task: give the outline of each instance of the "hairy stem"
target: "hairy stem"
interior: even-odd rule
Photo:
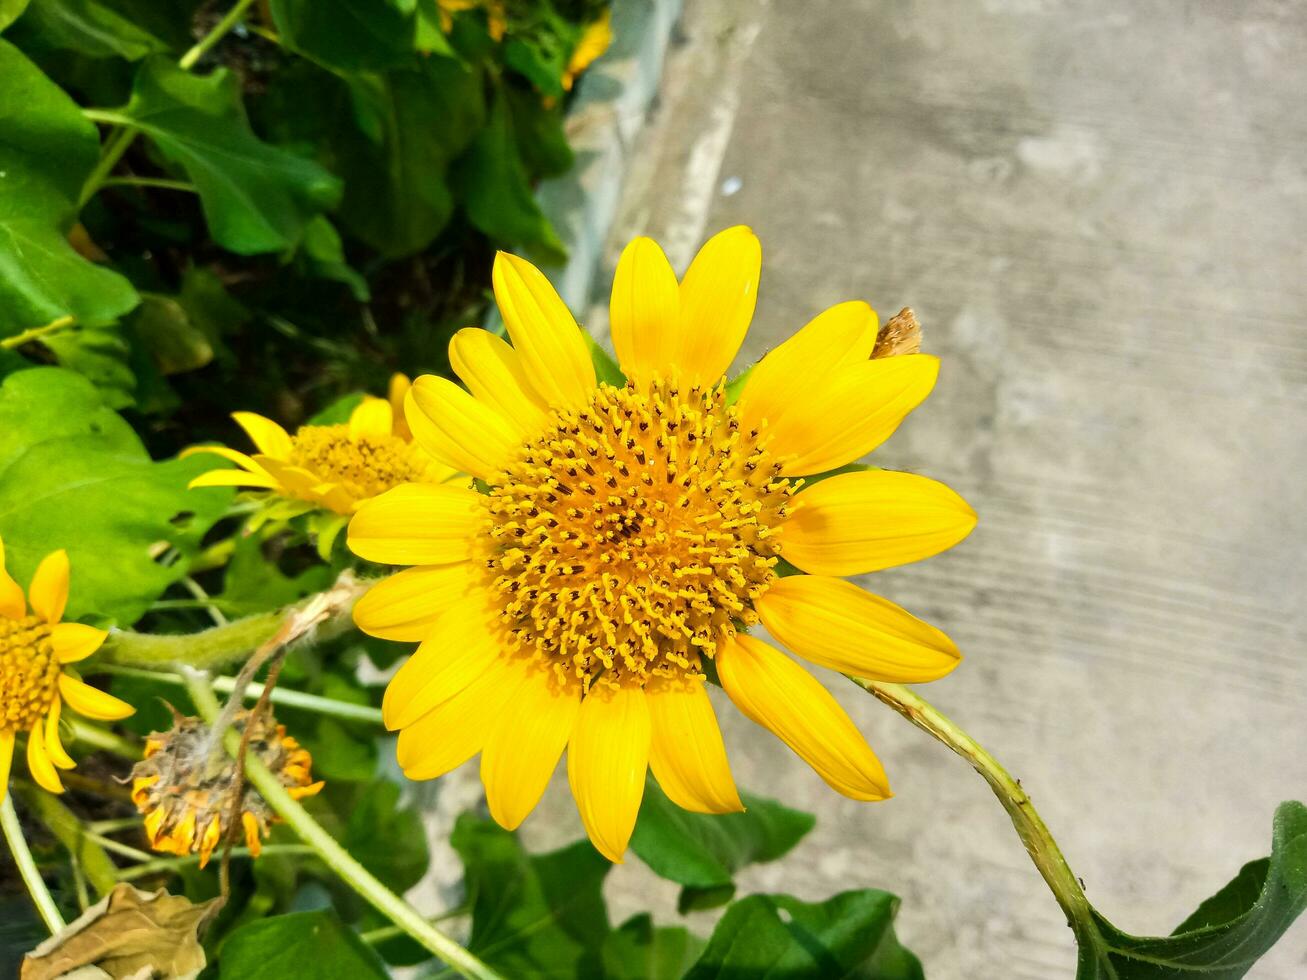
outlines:
[[[0,822],[18,870],[47,929],[53,934],[58,933],[66,924],[41,876],[28,846],[12,802],[12,795],[6,793],[0,807]]]
[[[1099,935],[1094,925],[1090,904],[1079,881],[1069,866],[1058,845],[1019,782],[1006,771],[998,761],[955,723],[907,687],[850,676],[855,683],[968,761],[990,786],[1010,818],[1032,861],[1055,897],[1082,948],[1089,948],[1099,943]]]
[[[246,759],[246,775],[265,801],[290,828],[338,875],[363,898],[437,957],[464,976],[478,980],[498,980],[499,975],[467,950],[437,929],[406,901],[387,888],[346,851],[287,791],[280,779],[254,754]],[[187,675],[189,691],[202,717],[211,723],[220,715],[221,707],[206,676],[191,670]],[[239,735],[229,729],[226,740],[228,750],[234,757],[239,751]]]

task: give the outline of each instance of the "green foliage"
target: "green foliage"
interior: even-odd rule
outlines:
[[[1126,934],[1095,912],[1096,941],[1081,946],[1077,980],[1167,980],[1180,976],[1213,980],[1235,980],[1244,976],[1307,907],[1307,806],[1292,801],[1280,805],[1274,818],[1271,856],[1245,865],[1232,881],[1207,900],[1168,937],[1137,937]]]
[[[871,980],[922,980],[924,975],[918,959],[899,944],[892,928],[899,900],[887,892],[868,889],[842,893],[822,903],[806,903],[786,895],[754,895],[733,904],[719,922],[699,960],[685,976],[686,980],[707,980],[762,976],[798,980],[819,980],[830,977],[862,977]]]
[[[69,316],[89,325],[109,323],[135,305],[137,296],[127,280],[82,258],[66,239],[76,217],[79,192],[99,157],[95,127],[83,117],[74,101],[41,73],[19,50],[0,38],[0,131],[5,134],[0,146],[0,266],[0,339]]]
[[[649,777],[636,829],[630,847],[657,875],[684,885],[679,904],[682,912],[724,904],[735,894],[734,874],[748,864],[774,861],[790,851],[816,823],[812,815],[786,807],[774,801],[744,794],[745,812],[720,815],[695,814],[682,809],[667,799],[655,780]]]
[[[443,15],[435,0],[281,0],[250,5],[201,58],[181,56],[220,20],[225,7],[121,0],[2,0],[0,55],[0,174],[0,339],[24,335],[0,351],[0,375],[14,369],[14,357],[57,362],[89,378],[112,407],[130,408],[151,421],[144,429],[154,455],[168,455],[190,442],[233,437],[225,415],[235,407],[265,411],[293,424],[345,392],[379,390],[390,372],[446,371],[445,343],[454,330],[485,316],[492,254],[501,247],[559,260],[563,247],[534,200],[537,181],[566,171],[572,159],[564,132],[563,71],[586,26],[603,14],[603,0],[532,0],[507,4],[504,25],[482,5]],[[206,281],[212,300],[243,311],[214,329],[188,300],[194,281]],[[239,382],[243,405],[229,404]]]
[[[226,491],[189,492],[187,482],[212,464],[201,458],[154,463],[131,429],[105,407],[87,380],[56,367],[12,373],[0,386],[0,536],[4,540],[10,569],[25,582],[44,556],[60,547],[67,549],[73,569],[69,617],[95,616],[125,624],[134,623],[163,591],[187,571],[187,557],[197,553],[201,537],[220,515],[230,496]],[[172,563],[156,560],[169,548],[176,550]]]
[[[241,926],[227,938],[222,951],[219,974],[221,980],[281,980],[291,976],[308,980],[327,980],[385,978],[389,976],[380,958],[329,908],[277,916]]]
[[[464,862],[466,890],[472,902],[472,929],[469,948],[496,970],[509,977],[546,976],[570,977],[599,975],[603,946],[609,927],[601,886],[612,865],[584,841],[542,856],[527,855],[513,835],[494,824],[465,814],[459,820],[450,841]]]
[[[705,942],[681,926],[656,927],[648,914],[640,914],[632,917],[619,928],[610,933],[603,948],[604,975],[611,980],[640,980],[648,978],[681,977],[694,964],[705,948]]]

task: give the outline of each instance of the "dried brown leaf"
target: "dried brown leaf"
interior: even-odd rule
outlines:
[[[872,355],[874,359],[906,354],[920,353],[921,348],[921,328],[911,308],[905,307],[882,327],[878,333]]]

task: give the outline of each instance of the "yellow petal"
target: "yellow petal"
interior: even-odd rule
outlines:
[[[714,385],[726,372],[740,349],[754,313],[761,265],[761,245],[750,228],[735,226],[717,234],[704,245],[685,274],[679,290],[680,314],[671,361],[682,381],[688,384]]]
[[[56,656],[61,664],[73,663],[84,659],[97,651],[104,642],[108,635],[106,631],[82,624],[69,622],[56,624],[51,630],[50,640]]]
[[[256,858],[261,855],[262,842],[259,823],[254,814],[245,810],[241,815],[242,826],[247,847],[252,857]]]
[[[411,565],[442,564],[466,560],[471,556],[475,540],[485,532],[488,518],[485,496],[469,489],[447,484],[403,484],[367,501],[352,518],[348,532],[349,547],[360,557],[382,564]]]
[[[75,767],[75,762],[67,753],[62,744],[59,731],[59,725],[61,710],[61,701],[57,697],[52,703],[45,720],[44,740],[46,752],[55,766],[64,769],[71,769]]]
[[[591,690],[582,703],[568,747],[568,778],[582,821],[594,846],[612,862],[621,863],[637,818],[643,794],[651,741],[651,720],[644,690],[634,687],[612,688],[600,686]]]
[[[221,820],[218,816],[214,816],[204,831],[199,844],[199,868],[204,870],[218,842],[221,832]]]
[[[27,760],[29,772],[38,785],[51,793],[60,794],[65,790],[56,769],[46,751],[43,725],[38,724],[28,733],[27,752]]]
[[[920,683],[935,680],[951,672],[962,657],[952,641],[942,632],[885,599],[875,596],[844,579],[809,575],[794,575],[777,580],[754,604],[768,632],[789,650],[818,665],[876,680],[898,683]]]
[[[135,710],[132,706],[113,696],[88,685],[66,673],[62,673],[58,680],[60,694],[71,708],[86,717],[99,720],[118,720],[134,714]]]
[[[794,476],[821,473],[857,460],[888,439],[911,410],[929,396],[938,375],[939,360],[931,355],[914,354],[847,364],[828,375],[826,381],[793,406],[777,424],[768,427],[772,437],[768,449],[784,463],[783,475]]]
[[[483,585],[483,571],[476,562],[461,562],[453,564],[406,569],[377,583],[355,604],[353,614],[355,623],[364,633],[385,639],[414,642],[424,640],[440,617],[453,610],[471,605],[484,606],[487,600]]]
[[[15,739],[15,733],[11,731],[0,729],[0,804],[7,798],[8,780],[11,769]]]
[[[410,726],[429,711],[462,692],[503,656],[502,643],[496,630],[492,632],[488,614],[474,609],[458,609],[444,616],[389,683],[383,698],[383,719],[387,729],[396,730]]]
[[[20,619],[25,617],[27,613],[26,603],[22,587],[8,574],[5,563],[5,552],[2,538],[0,540],[0,614],[11,619]]]
[[[407,393],[411,386],[411,381],[407,375],[400,373],[395,373],[389,381],[387,399],[391,405],[393,420],[393,433],[407,441],[412,441],[412,434],[406,421],[404,404]]]
[[[977,524],[977,514],[958,494],[939,482],[913,474],[888,471],[869,471],[839,474],[823,480],[797,494],[792,513],[783,526],[781,538],[784,558],[805,571],[816,574],[840,576],[856,575],[910,563],[938,554],[963,540]]]
[[[351,413],[348,424],[351,440],[357,441],[363,438],[380,441],[392,436],[394,416],[392,408],[388,401],[371,397],[364,397]]]
[[[428,375],[418,378],[406,397],[406,417],[417,441],[435,460],[487,481],[506,465],[524,441],[523,431],[501,412],[479,401],[449,380]]]
[[[774,427],[792,407],[810,395],[841,364],[861,362],[868,359],[874,347],[878,324],[876,313],[867,303],[856,301],[839,304],[824,311],[760,360],[749,373],[739,400],[742,423],[749,429],[759,429],[764,422]]]
[[[645,689],[652,726],[650,765],[654,775],[668,798],[684,809],[702,813],[724,813],[744,810],[733,780],[719,727],[704,684],[692,681],[688,687],[652,683]]]
[[[593,363],[581,331],[570,312],[546,277],[527,260],[501,251],[496,257],[492,273],[494,294],[511,340],[534,390],[551,407],[579,407],[587,403],[596,385]]]
[[[669,374],[679,323],[679,288],[675,274],[661,248],[651,238],[639,237],[629,243],[622,253],[615,272],[610,303],[610,330],[617,358],[624,373],[639,386],[647,385],[655,374]]]
[[[858,800],[881,800],[891,796],[883,768],[848,715],[828,692],[811,674],[773,647],[753,637],[742,634],[720,647],[716,662],[722,686],[741,712],[758,724],[770,730],[804,760],[837,792]]]
[[[463,328],[455,334],[449,345],[449,356],[452,367],[476,399],[494,408],[517,424],[524,433],[532,433],[543,428],[546,422],[548,407],[534,391],[517,352],[501,338],[481,328]]]
[[[277,489],[281,486],[276,479],[265,473],[254,473],[243,470],[210,470],[197,476],[188,483],[188,489],[212,487],[235,487],[265,489]]]
[[[472,684],[457,695],[430,711],[400,734],[397,753],[400,766],[409,778],[417,780],[436,778],[459,766],[478,753],[524,677],[523,670],[501,657]]]
[[[292,447],[291,437],[281,425],[256,413],[246,412],[234,412],[232,417],[242,428],[262,454],[278,459],[286,459],[290,456]]]
[[[578,688],[557,689],[550,676],[534,664],[528,664],[531,674],[519,688],[490,734],[482,751],[481,774],[491,815],[504,829],[515,830],[535,807],[548,784],[571,734],[582,702]]]
[[[69,587],[69,561],[66,551],[61,549],[45,557],[37,568],[29,588],[29,598],[34,612],[50,624],[57,623],[61,618],[67,602]]]

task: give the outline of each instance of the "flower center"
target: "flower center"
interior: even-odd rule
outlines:
[[[415,446],[396,436],[376,437],[351,435],[347,424],[324,426],[304,425],[294,433],[289,463],[307,470],[327,481],[340,485],[356,500],[369,499],[405,482],[422,482],[429,463]]]
[[[34,615],[15,620],[0,616],[0,731],[11,732],[29,731],[42,721],[56,698],[61,667],[50,641],[51,627]]]
[[[527,444],[490,490],[493,585],[502,599],[502,619],[524,645],[537,651],[562,681],[575,676],[585,685],[699,675],[701,656],[714,657],[719,640],[756,621],[752,603],[774,579],[779,548],[774,539],[796,486],[778,476],[780,465],[771,459],[757,432],[743,431],[736,410],[726,405],[724,388],[680,390],[674,383],[658,381],[646,392],[601,384],[585,408],[556,411],[547,430]]]

